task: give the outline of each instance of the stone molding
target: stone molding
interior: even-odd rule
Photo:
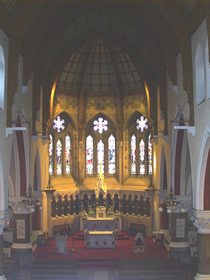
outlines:
[[[13,243],[11,247],[13,249],[32,249],[32,243]]]
[[[187,213],[187,211],[183,206],[183,205],[179,203],[175,205],[168,205],[167,207],[167,211],[169,214],[174,213]]]
[[[190,246],[189,242],[170,242],[169,245],[170,248],[186,248],[190,247]]]
[[[210,280],[210,275],[209,274],[207,275],[199,274],[197,273],[194,279],[197,280]]]
[[[198,233],[203,234],[210,234],[210,211],[199,211],[193,210],[193,222],[198,231]]]
[[[10,203],[10,205],[13,211],[13,214],[30,214],[31,212],[31,208],[34,208],[34,206],[27,205],[27,206],[22,202],[14,202],[14,201]]]

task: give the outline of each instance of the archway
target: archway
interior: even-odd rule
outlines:
[[[205,172],[204,187],[204,210],[210,210],[210,149],[209,149]]]
[[[26,177],[26,166],[25,149],[24,140],[24,136],[22,131],[16,131],[17,144],[18,148],[19,157],[20,175],[20,196],[26,196],[26,182],[27,184]],[[22,127],[20,120],[17,122],[17,126]]]
[[[38,149],[37,148],[36,154],[34,166],[34,191],[40,191],[41,189],[41,182],[40,165],[40,161]],[[40,205],[36,205],[35,210],[35,211],[32,216],[32,229],[35,230],[40,230],[41,228],[41,214]]]
[[[176,145],[175,161],[174,174],[174,194],[176,195],[180,195],[180,191],[181,177],[181,166],[182,154],[183,142],[184,134],[184,130],[179,130],[177,134]],[[183,122],[180,122],[179,125],[183,125]]]
[[[4,94],[5,90],[5,60],[3,48],[0,44],[0,108],[3,109],[4,109],[4,98],[5,92]]]

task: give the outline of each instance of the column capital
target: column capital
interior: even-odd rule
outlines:
[[[210,234],[210,211],[201,211],[193,210],[193,222],[198,231],[198,233],[203,234]]]
[[[26,205],[23,201],[17,202],[12,201],[14,202],[10,202],[10,206],[11,206],[13,210],[13,214],[29,214],[33,212],[32,208],[34,208],[34,205]]]
[[[183,206],[182,204],[178,203],[172,205],[168,204],[170,205],[166,206],[167,208],[167,212],[168,214],[175,213],[187,213],[187,211]]]

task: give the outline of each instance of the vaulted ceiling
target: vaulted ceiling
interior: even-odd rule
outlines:
[[[163,83],[163,75],[168,71],[172,84],[177,85],[176,68],[176,56],[180,51],[183,59],[184,87],[188,89],[188,97],[193,103],[192,89],[191,40],[191,36],[200,23],[206,18],[208,26],[210,22],[210,0],[194,0],[85,0],[0,0],[0,25],[11,39],[10,52],[14,51],[14,44],[24,56],[24,83],[26,83],[33,72],[40,85],[45,85],[48,92],[56,78],[62,73],[67,62],[73,54],[83,47],[90,39],[99,33],[104,35],[127,53],[137,68],[143,80],[146,81],[152,93],[154,86]],[[45,100],[50,100],[48,95]]]

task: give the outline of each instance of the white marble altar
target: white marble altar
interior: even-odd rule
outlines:
[[[91,217],[87,217],[87,219],[81,219],[80,224],[80,230],[83,231],[115,231],[117,232],[121,230],[121,220],[120,218],[110,217],[101,218]]]
[[[59,254],[66,254],[68,250],[67,247],[68,249],[67,235],[56,235],[56,253]]]
[[[91,231],[87,232],[86,240],[87,242],[87,248],[115,248],[116,245],[115,240],[115,233],[111,231],[106,232],[104,231]]]

